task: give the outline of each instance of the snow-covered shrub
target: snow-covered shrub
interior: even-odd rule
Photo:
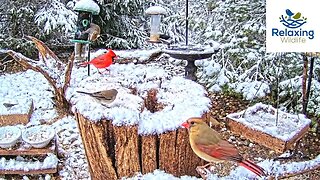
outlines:
[[[38,26],[42,28],[40,33],[43,34],[48,35],[52,33],[61,33],[65,37],[69,34],[74,32],[74,30],[76,27],[77,16],[75,12],[70,9],[67,8],[63,3],[58,0],[50,0],[52,1],[48,1],[42,5],[40,9],[36,12],[34,19]]]
[[[99,44],[101,45],[118,49],[128,49],[141,47],[145,42],[146,32],[144,28],[145,23],[142,4],[142,0],[125,0],[105,1],[97,1],[100,7],[100,11],[99,16],[94,16],[94,22],[101,27],[101,37]]]

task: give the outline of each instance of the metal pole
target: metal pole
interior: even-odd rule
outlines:
[[[186,29],[185,34],[186,42],[186,46],[188,46],[188,0],[186,0],[186,11],[185,9],[186,13]]]
[[[313,74],[314,65],[315,57],[312,57],[310,63],[309,71],[308,80],[306,92],[306,100],[304,114],[308,113],[307,112],[307,108],[309,100],[310,93]]]
[[[88,45],[88,51],[87,60],[89,63],[90,59],[90,40],[88,35],[88,42],[89,40]],[[92,21],[92,15],[90,12],[89,16],[90,24],[89,23],[89,28],[90,28]],[[88,64],[88,76],[90,76],[90,64]]]
[[[90,43],[88,43],[88,49],[87,62],[91,61],[90,60]],[[90,76],[90,64],[88,64],[88,76]]]

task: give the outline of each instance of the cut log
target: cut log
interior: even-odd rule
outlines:
[[[197,166],[204,165],[204,162],[194,154],[190,146],[188,138],[188,133],[186,129],[179,129],[158,135],[142,135],[138,134],[138,126],[113,126],[110,120],[101,120],[100,122],[96,123],[87,119],[79,113],[76,113],[76,117],[80,131],[89,165],[92,180],[93,179],[119,179],[123,177],[129,177],[135,175],[136,172],[147,173],[152,172],[156,169],[160,169],[177,176],[190,175],[194,176],[199,174],[195,170]],[[202,116],[205,118],[210,117],[207,115]]]
[[[81,135],[85,149],[86,154],[89,165],[89,169],[92,179],[117,179],[116,171],[115,170],[111,159],[107,152],[109,152],[105,142],[105,130],[106,130],[102,124],[96,124],[92,122],[87,120],[81,115],[77,114],[78,124]]]

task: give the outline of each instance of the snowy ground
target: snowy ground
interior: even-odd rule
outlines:
[[[1,86],[0,93],[0,107],[4,102],[13,103],[19,103],[22,107],[25,103],[25,99],[32,99],[34,103],[34,111],[30,123],[26,126],[38,124],[51,124],[55,129],[57,134],[60,158],[59,165],[61,168],[59,175],[61,179],[69,180],[80,179],[90,179],[90,175],[88,171],[88,165],[85,156],[84,150],[75,119],[73,116],[59,117],[54,107],[52,99],[53,96],[52,89],[40,73],[29,70],[27,71],[14,74],[7,74],[0,76],[0,82]],[[302,168],[306,168],[314,166],[320,166],[320,157],[319,155],[314,159],[309,161],[288,163],[282,164],[278,161],[274,161],[266,159],[261,159],[259,164],[269,172],[272,171],[273,174],[279,175],[283,175],[287,173],[296,171]],[[209,174],[208,179],[250,179],[254,178],[253,174],[241,167],[238,167],[230,172],[230,175],[224,177],[220,177],[216,174]],[[195,177],[189,177],[185,176],[181,177],[175,177],[160,170],[153,171],[155,172],[144,175],[138,174],[134,177],[127,179],[198,179]],[[87,75],[86,68],[78,69],[77,70],[75,78],[73,78],[71,83],[76,83],[82,81]],[[1,106],[0,113],[4,114],[11,110]],[[39,176],[39,179],[49,179],[49,176]],[[146,56],[146,52],[139,56]],[[24,175],[23,179],[28,179],[28,177]],[[120,56],[124,52],[119,52]],[[97,72],[93,68],[93,73]]]

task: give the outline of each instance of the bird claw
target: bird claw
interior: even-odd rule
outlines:
[[[207,178],[207,176],[211,171],[207,169],[203,166],[198,166],[196,169],[197,173],[201,176],[202,179],[206,180]],[[205,166],[207,166],[206,164]]]
[[[105,71],[100,72],[98,69],[99,74],[105,74],[107,71],[110,75],[110,70],[109,69],[105,69]]]

